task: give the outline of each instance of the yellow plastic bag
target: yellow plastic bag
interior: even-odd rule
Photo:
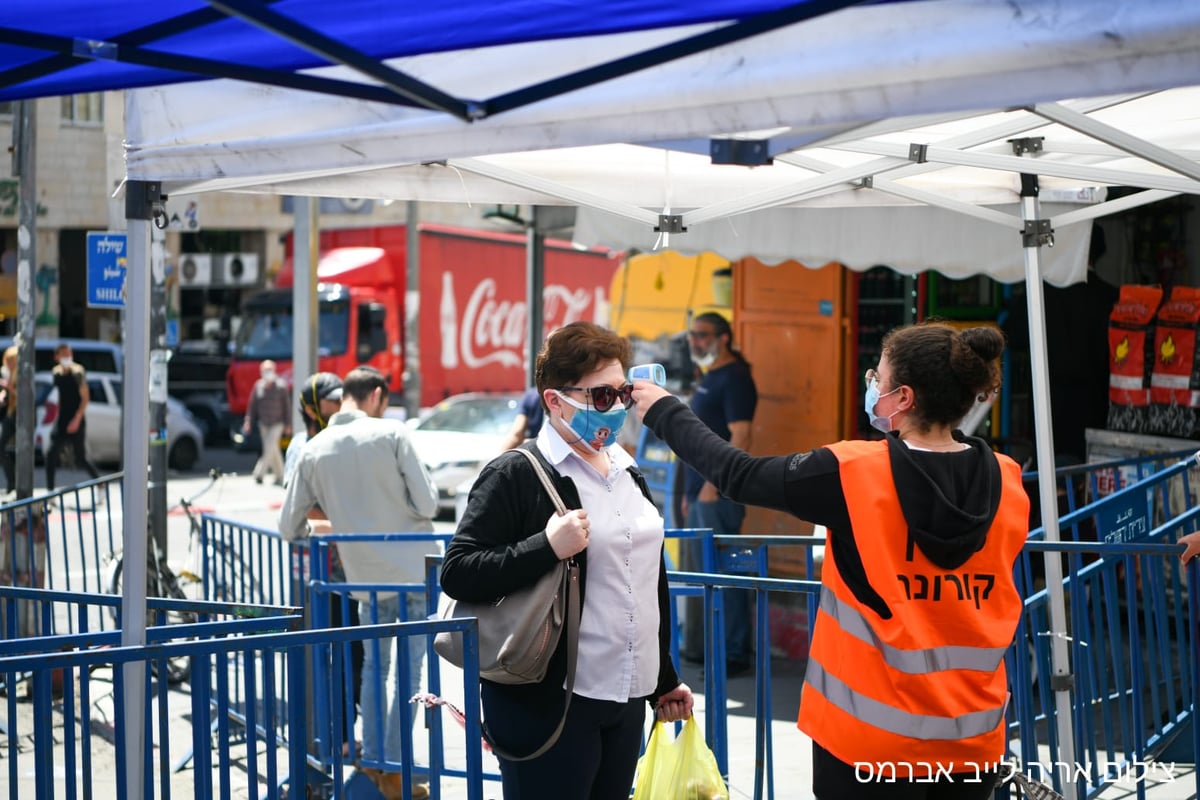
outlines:
[[[707,745],[694,716],[687,720],[679,736],[672,740],[664,722],[656,721],[645,751],[638,763],[637,775],[633,800],[729,800],[729,791],[721,775],[714,755]]]

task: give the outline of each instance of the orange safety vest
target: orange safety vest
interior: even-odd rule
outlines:
[[[844,581],[833,558],[824,561],[822,591],[799,712],[798,727],[841,761],[890,771],[903,764],[895,778],[936,778],[939,772],[970,772],[1001,759],[1005,751],[1004,715],[1008,697],[1004,655],[1013,638],[1023,604],[1013,582],[1012,567],[1027,537],[1029,501],[1021,483],[1020,468],[1010,458],[999,456],[1002,480],[1001,501],[983,547],[956,570],[938,568],[914,545],[909,548],[907,528],[893,481],[887,442],[846,441],[828,447],[839,460],[840,476],[853,531],[868,582],[893,613],[888,620],[858,601]]]

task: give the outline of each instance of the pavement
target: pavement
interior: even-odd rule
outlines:
[[[243,521],[250,525],[273,527],[285,490],[268,484],[257,485],[249,475],[255,457],[230,450],[209,450],[204,463],[191,473],[169,475],[168,502],[193,495],[208,485],[207,468],[217,465],[226,475],[196,500],[196,509]],[[772,781],[775,798],[811,800],[811,741],[795,727],[803,673],[803,661],[776,657],[772,661],[772,704],[769,729],[773,744],[763,765],[763,779]],[[757,767],[754,675],[729,679],[727,709],[730,800],[755,797]],[[92,672],[97,688],[93,703],[93,732],[100,732],[88,778],[95,796],[116,796],[114,739],[111,726],[119,711],[104,688],[104,672]],[[1196,798],[1197,777],[1193,765],[1158,765],[1148,770],[1141,786],[1131,779],[1108,788],[1101,796],[1107,800],[1144,796],[1156,800]],[[187,683],[169,691],[170,762],[182,762],[191,738],[191,700]],[[8,789],[10,798],[34,797],[32,742],[24,738],[18,742],[17,783]],[[172,797],[198,797],[197,784],[219,789],[214,780],[197,781],[190,761],[169,777]],[[462,730],[446,712],[444,753],[448,764],[464,767],[466,742]],[[185,556],[188,540],[188,520],[181,514],[168,515],[169,560],[174,563]],[[266,786],[247,786],[244,759],[235,758],[232,784],[228,788],[231,799],[262,797]],[[703,672],[699,666],[684,664],[680,676],[696,691],[696,713],[701,721],[711,712],[702,694]],[[443,663],[442,682],[446,699],[461,705],[461,672]],[[451,800],[466,798],[465,781],[446,777],[441,784],[441,797]],[[0,788],[7,784],[10,775],[5,737],[0,732]],[[497,781],[486,781],[484,796],[490,800],[501,800]],[[417,730],[417,762],[422,762],[426,752],[424,730]],[[64,762],[58,751],[53,759],[62,790]],[[485,754],[485,772],[498,773],[494,758]],[[32,715],[32,704],[18,703],[19,715]],[[59,723],[55,735],[59,751],[66,737]],[[439,530],[453,530],[452,522],[438,522]],[[63,481],[84,477],[67,471]],[[280,750],[280,767],[286,771],[286,762]],[[258,763],[265,763],[266,753],[258,753]]]

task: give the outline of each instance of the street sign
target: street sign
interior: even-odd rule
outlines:
[[[87,307],[118,309],[124,308],[124,287],[126,274],[127,252],[127,235],[122,232],[87,232]]]

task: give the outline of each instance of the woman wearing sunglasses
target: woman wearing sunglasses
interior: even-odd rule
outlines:
[[[819,608],[810,648],[797,724],[813,741],[813,790],[818,800],[980,800],[991,797],[999,763],[1005,756],[1007,686],[1003,657],[1012,641],[1023,606],[1013,581],[1013,566],[1027,536],[1029,504],[1017,463],[955,429],[974,403],[997,389],[1003,337],[995,328],[956,329],[944,324],[924,323],[893,330],[883,338],[880,364],[866,375],[865,408],[873,426],[887,435],[878,441],[846,441],[791,455],[753,457],[718,438],[683,405],[652,383],[638,380],[634,395],[644,422],[684,460],[735,501],[781,510],[829,529]]]
[[[663,554],[664,522],[634,461],[615,441],[632,401],[633,387],[625,380],[632,354],[628,341],[593,323],[575,322],[551,333],[536,361],[535,380],[546,415],[539,437],[522,445],[541,461],[570,512],[560,517],[527,459],[519,453],[504,453],[484,468],[470,492],[467,508],[445,555],[440,586],[450,597],[471,601],[492,601],[534,583],[563,559],[574,558],[579,567],[582,608],[574,688],[561,734],[545,753],[529,760],[499,759],[505,800],[627,800],[633,783],[648,704],[665,722],[685,719],[692,713],[692,691],[680,681],[669,656],[670,608]],[[503,685],[484,680],[481,687],[485,731],[490,741],[515,759],[537,752],[557,728],[565,706],[566,639],[563,635],[544,681],[535,684]]]

